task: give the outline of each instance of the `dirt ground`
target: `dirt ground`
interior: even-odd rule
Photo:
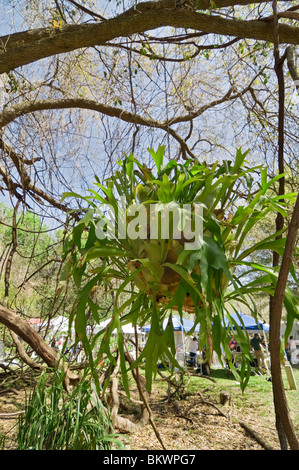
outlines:
[[[156,419],[156,424],[163,443],[166,450],[264,450],[264,447],[237,423],[233,422],[233,412],[230,420],[221,416],[214,410],[206,406],[201,405],[193,409],[192,417],[192,421],[188,422],[182,418],[175,418],[170,412],[162,418]],[[130,437],[132,450],[162,450],[162,447],[157,438],[151,426],[148,425],[137,433]],[[275,431],[271,422],[262,424],[250,418],[250,424],[255,430],[259,430],[262,436],[273,449],[279,449]]]
[[[257,415],[247,403],[242,409],[235,407],[233,401],[225,406],[221,405],[219,401],[208,394],[197,396],[190,396],[182,400],[169,403],[161,401],[158,396],[151,396],[151,407],[155,424],[165,450],[263,450],[268,446],[274,449],[279,449],[273,411],[262,418]],[[23,409],[24,397],[24,389],[10,388],[4,392],[0,389],[0,435],[6,435],[4,450],[16,449],[17,417],[6,415],[10,413],[15,413]],[[163,448],[156,435],[152,426],[149,424],[129,436],[130,445],[127,439],[122,439],[128,450],[162,450]],[[245,422],[258,436],[253,436],[239,422]],[[262,443],[258,442],[259,435],[262,437]],[[5,413],[6,419],[2,418]]]
[[[180,401],[177,408],[177,402],[168,405],[152,406],[154,421],[164,446],[165,450],[249,450],[280,449],[273,416],[261,419],[250,410],[238,410],[232,405],[223,406],[208,399],[206,404],[199,398],[190,397],[184,401]],[[162,450],[162,446],[158,440],[152,426],[150,424],[130,437],[132,450]],[[248,428],[243,427],[240,422],[246,424]],[[261,437],[261,443],[257,441]]]

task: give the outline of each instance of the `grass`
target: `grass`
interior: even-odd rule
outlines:
[[[217,402],[219,398],[220,391],[230,392],[233,397],[233,402],[236,409],[243,410],[254,410],[255,415],[261,418],[266,417],[270,414],[274,415],[273,393],[272,388],[272,382],[266,380],[266,377],[259,375],[251,376],[248,384],[244,392],[242,392],[238,383],[233,376],[223,369],[211,369],[211,377],[216,380],[216,385],[213,389],[209,391],[209,396]],[[287,378],[284,368],[282,368],[282,376],[288,405],[293,423],[297,433],[299,434],[299,364],[292,367],[297,386],[297,390],[291,390]],[[210,386],[204,381],[201,383],[199,379],[191,377],[190,391],[197,391]]]
[[[91,383],[84,381],[80,382],[70,396],[65,394],[62,381],[60,377],[49,386],[46,379],[46,375],[42,374],[38,383],[26,401],[24,415],[20,415],[18,430],[18,450],[110,450],[113,446],[122,447],[121,443],[113,432],[111,419],[106,410],[96,396]]]

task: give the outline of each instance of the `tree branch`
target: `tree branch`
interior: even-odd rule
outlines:
[[[18,198],[19,201],[23,198],[17,193],[17,187],[31,194],[37,201],[41,203],[41,200],[48,202],[51,206],[55,207],[63,212],[69,212],[70,208],[56,200],[55,198],[50,195],[45,191],[37,187],[31,179],[25,168],[24,164],[31,164],[33,161],[26,161],[19,155],[14,151],[14,149],[7,144],[0,137],[0,149],[10,158],[14,165],[17,170],[20,177],[20,184],[16,183],[13,183],[10,177],[5,169],[0,165],[0,172],[10,192]],[[77,218],[77,214],[73,213],[73,217]]]
[[[111,117],[116,117],[125,122],[148,127],[160,129],[170,134],[173,138],[179,142],[184,159],[188,156],[195,159],[195,156],[186,143],[186,141],[170,126],[184,122],[189,122],[203,114],[207,110],[212,108],[227,101],[236,99],[250,90],[254,78],[244,89],[239,92],[232,87],[223,97],[202,106],[197,110],[165,121],[160,121],[134,113],[130,112],[118,107],[106,105],[92,100],[77,98],[68,98],[55,100],[38,100],[18,103],[4,110],[0,114],[0,128],[4,127],[20,116],[34,112],[53,109],[63,109],[78,108],[92,110]],[[50,196],[43,191],[35,187],[27,175],[26,182],[26,189],[35,191],[37,195],[49,201]],[[24,168],[20,164],[19,157],[16,156],[11,148],[10,153],[12,160],[16,160],[17,171],[22,170],[21,174],[24,181]],[[53,205],[64,211],[63,205],[54,200]]]
[[[286,53],[287,65],[291,76],[294,82],[296,88],[299,94],[299,73],[297,69],[296,69],[294,56],[295,54],[295,50],[294,46],[288,46],[286,49]]]
[[[0,322],[6,326],[30,345],[37,355],[43,359],[48,366],[53,368],[60,367],[64,368],[66,375],[64,382],[66,390],[69,390],[71,382],[78,380],[78,376],[73,374],[66,366],[61,364],[58,357],[55,352],[31,326],[27,322],[17,315],[11,310],[5,307],[0,304]]]
[[[58,28],[52,27],[26,31],[4,36],[0,40],[0,73],[8,72],[20,66],[40,60],[40,59],[86,47],[104,45],[117,38],[126,37],[167,26],[177,28],[190,29],[208,34],[213,33],[227,36],[260,40],[273,43],[273,21],[268,21],[229,19],[209,13],[197,13],[194,9],[201,10],[210,9],[210,0],[201,0],[197,2],[173,0],[161,0],[154,2],[146,2],[137,4],[133,8],[118,16],[98,23],[74,25],[64,25]],[[299,44],[299,28],[291,25],[280,24],[280,43]],[[236,5],[236,1],[217,1],[217,9],[225,6]],[[248,4],[249,2],[242,1],[237,4]]]
[[[293,450],[299,449],[299,445],[291,419],[288,412],[288,408],[282,378],[280,364],[280,327],[283,303],[289,273],[299,225],[297,212],[299,209],[299,198],[295,205],[291,223],[287,238],[278,280],[273,298],[270,299],[270,333],[269,342],[271,354],[271,366],[273,394],[276,418],[276,426],[282,450],[287,450],[287,440]],[[286,53],[281,57],[279,52],[280,38],[280,25],[278,21],[277,0],[273,0],[272,4],[274,20],[274,48],[275,72],[277,76],[278,86],[278,164],[279,174],[284,175],[284,125],[285,115],[284,111],[285,97],[285,92],[283,66],[286,57]],[[282,229],[284,225],[284,217],[278,212],[276,219],[276,231]],[[279,195],[283,196],[285,192],[285,179],[284,177],[279,180]],[[273,253],[273,266],[279,266],[279,256]]]

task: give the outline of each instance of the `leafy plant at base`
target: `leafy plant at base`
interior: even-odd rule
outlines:
[[[146,168],[131,155],[120,162],[120,169],[102,184],[97,180],[97,191],[90,189],[90,195],[82,198],[89,206],[83,217],[74,229],[65,250],[67,262],[78,289],[78,296],[70,322],[75,322],[77,340],[83,342],[93,370],[104,352],[112,360],[109,343],[112,333],[116,330],[125,388],[129,393],[121,327],[127,323],[142,326],[149,322],[151,326],[146,346],[130,368],[135,367],[145,359],[147,385],[150,390],[158,358],[167,357],[172,367],[180,367],[175,358],[174,333],[170,323],[165,330],[162,325],[165,318],[171,319],[172,311],[178,311],[180,315],[193,313],[196,325],[200,324],[199,347],[212,345],[220,358],[223,348],[233,372],[244,388],[249,379],[251,358],[247,333],[236,325],[228,311],[228,306],[236,300],[250,307],[253,315],[258,316],[252,295],[257,291],[273,294],[279,272],[269,267],[250,262],[250,255],[259,250],[273,250],[283,254],[285,239],[276,233],[253,245],[246,247],[247,238],[257,222],[268,214],[280,212],[284,215],[287,204],[292,204],[295,194],[276,196],[271,188],[281,175],[268,181],[266,169],[261,166],[245,169],[247,152],[237,151],[235,161],[208,166],[192,160],[181,163],[171,160],[164,166],[164,147],[159,146],[158,150],[149,149],[154,165],[153,169]],[[118,279],[111,321],[99,335],[103,338],[97,359],[93,361],[92,348],[86,337],[86,306],[91,309],[94,322],[99,323],[100,319],[97,306],[90,296],[92,289],[105,283],[110,279]],[[243,351],[243,361],[239,372],[234,368],[228,340],[230,333],[224,324],[227,316],[235,336]],[[298,315],[297,298],[287,289],[285,304],[291,323]],[[257,169],[261,176],[257,191],[253,192],[253,183]],[[140,214],[146,214],[146,224],[141,225],[135,210],[137,206]],[[202,231],[195,230],[199,211],[202,215]],[[258,279],[248,282],[245,278],[252,273],[259,273]],[[179,223],[173,214],[172,208],[179,208]],[[159,236],[151,237],[151,221]],[[197,243],[196,248],[185,245],[186,241]],[[168,237],[161,236],[166,225]],[[75,195],[67,192],[64,197]],[[243,267],[242,273],[235,270]],[[139,238],[135,236],[139,230]]]
[[[117,447],[122,447],[121,442],[117,440],[117,435],[113,434],[111,420],[108,412],[97,397],[94,385],[84,380],[78,384],[70,396],[66,394],[63,388],[63,380],[57,375],[52,386],[47,386],[47,375],[43,373],[31,395],[26,402],[24,415],[20,415],[18,426],[18,450],[111,450],[113,445]]]

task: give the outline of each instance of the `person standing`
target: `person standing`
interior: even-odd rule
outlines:
[[[235,352],[237,348],[237,343],[233,337],[232,335],[229,345],[229,347],[232,352]]]
[[[196,358],[198,347],[198,343],[196,337],[192,337],[194,338],[190,341],[189,346],[190,361],[192,366],[195,367],[196,365]]]
[[[293,362],[296,362],[293,359],[294,354],[293,353],[298,350],[297,349],[296,343],[293,336],[290,336],[288,343],[288,345],[289,359],[288,359],[291,364],[293,364]]]
[[[291,341],[293,337],[291,336],[290,336],[288,341],[286,342],[285,347],[285,351],[288,363],[289,362],[291,361],[290,346]]]
[[[267,365],[265,359],[263,351],[261,344],[262,344],[262,340],[257,333],[256,333],[252,339],[251,338],[250,344],[254,350],[254,353],[257,360],[258,366],[258,367],[262,372],[264,367],[264,370],[265,368],[267,374],[269,374],[269,370]]]

